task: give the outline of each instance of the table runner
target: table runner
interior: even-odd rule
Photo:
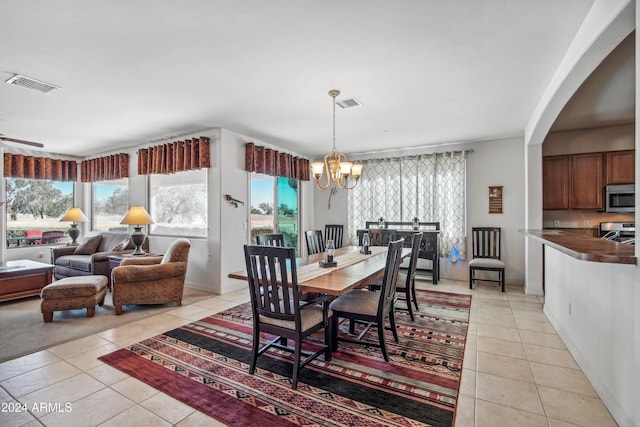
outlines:
[[[356,263],[385,252],[389,249],[385,246],[377,246],[373,247],[370,247],[371,254],[363,254],[358,251],[350,252],[346,254],[335,256],[333,260],[337,262],[337,267],[321,267],[316,263],[306,265],[297,268],[297,273],[298,283],[301,283],[343,268],[347,267]]]

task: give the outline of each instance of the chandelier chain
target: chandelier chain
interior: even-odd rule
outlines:
[[[331,93],[333,100],[333,147],[332,152],[335,153],[336,151],[336,100],[336,96],[340,93],[337,91],[332,91]]]

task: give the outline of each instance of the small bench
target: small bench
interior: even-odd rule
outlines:
[[[53,312],[63,310],[79,309],[86,308],[87,312],[87,317],[93,317],[95,313],[95,306],[98,305],[102,306],[107,292],[107,277],[102,275],[92,275],[88,276],[77,276],[60,279],[44,287],[41,292],[42,303],[41,304],[41,310],[43,314],[44,322],[51,322],[53,319]]]

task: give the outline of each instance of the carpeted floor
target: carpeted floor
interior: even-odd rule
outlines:
[[[389,363],[385,363],[378,348],[340,342],[331,362],[325,362],[321,356],[301,371],[298,390],[291,390],[291,354],[274,349],[260,356],[256,375],[248,375],[251,346],[251,315],[249,303],[244,304],[173,330],[101,357],[103,361],[213,417],[230,426],[289,425],[360,426],[405,426],[410,425],[453,426],[469,318],[470,296],[430,291],[418,291],[420,310],[413,323],[406,312],[397,311],[396,319],[400,341],[397,345],[388,339]],[[313,350],[321,342],[322,332],[308,346]],[[377,331],[373,327],[367,336],[376,337]],[[340,333],[347,333],[346,321]]]
[[[175,308],[175,303],[147,306],[124,306],[125,313],[116,317],[111,298],[112,293],[107,293],[104,306],[96,308],[94,318],[86,318],[86,310],[71,310],[54,312],[53,323],[44,323],[40,308],[41,300],[38,296],[0,303],[0,335],[3,343],[0,347],[0,362],[15,358],[41,350],[51,346],[60,344],[116,327]],[[209,297],[213,294],[185,287],[183,305],[187,305],[204,298]]]

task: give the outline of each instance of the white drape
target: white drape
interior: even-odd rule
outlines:
[[[416,216],[422,222],[440,222],[440,256],[447,256],[453,247],[458,250],[461,258],[465,259],[466,212],[465,200],[466,164],[466,152],[458,151],[397,158],[377,159],[364,161],[363,175],[358,186],[348,192],[348,235],[355,241],[356,230],[365,228],[365,221],[376,221],[380,216],[389,221],[410,222]]]

